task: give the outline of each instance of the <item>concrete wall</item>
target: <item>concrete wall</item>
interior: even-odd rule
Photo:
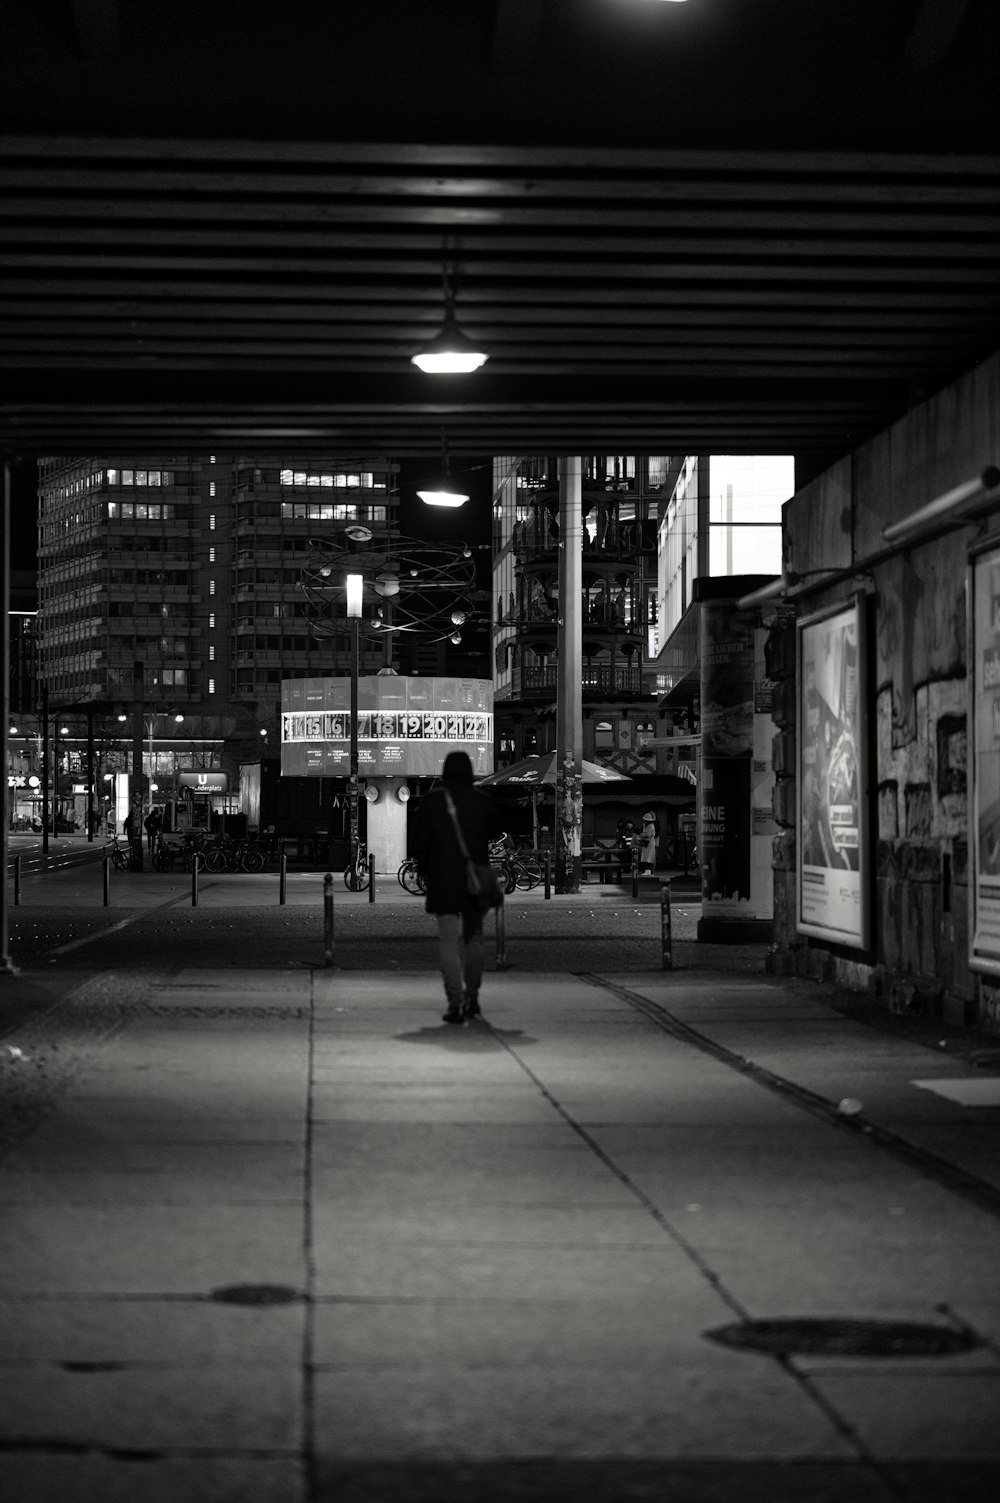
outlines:
[[[825,473],[787,502],[783,518],[785,570],[802,578],[792,592],[800,616],[861,590],[867,597],[872,830],[873,940],[869,952],[848,951],[796,933],[795,765],[795,630],[779,621],[769,645],[770,670],[777,683],[776,735],[775,945],[769,960],[772,969],[825,976],[883,995],[892,1009],[923,1011],[961,1021],[1000,1027],[995,990],[968,967],[968,796],[966,633],[966,569],[970,544],[1000,534],[1000,512],[903,549],[888,550],[881,530],[1000,459],[1000,360],[998,353]],[[857,569],[825,587],[813,570]]]

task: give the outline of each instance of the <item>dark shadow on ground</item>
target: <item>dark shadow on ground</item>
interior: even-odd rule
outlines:
[[[503,1030],[490,1025],[486,1027],[474,1024],[461,1026],[443,1023],[439,1026],[423,1028],[414,1032],[402,1033],[393,1036],[399,1041],[417,1044],[430,1044],[466,1052],[482,1051],[490,1046],[501,1046],[503,1041],[516,1042],[519,1046],[537,1043],[537,1039],[517,1029]]]

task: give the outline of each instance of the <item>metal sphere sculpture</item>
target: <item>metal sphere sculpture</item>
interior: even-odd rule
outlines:
[[[476,586],[475,562],[470,549],[462,542],[430,542],[398,535],[374,538],[366,527],[348,528],[342,539],[310,539],[308,555],[301,567],[299,587],[307,603],[307,618],[315,637],[342,636],[346,625],[346,575],[359,573],[365,580],[360,634],[371,641],[391,633],[417,635],[432,642],[461,639],[455,628],[473,617],[473,596]]]

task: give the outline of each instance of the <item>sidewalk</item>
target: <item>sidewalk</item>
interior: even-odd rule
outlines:
[[[260,944],[292,915],[224,909],[215,916],[218,954],[206,964],[161,942],[136,965],[64,973],[65,997],[0,1043],[4,1080],[23,1080],[70,1025],[79,1028],[56,1089],[30,1103],[0,1170],[0,1479],[17,1503],[218,1500],[261,1503],[424,1503],[646,1499],[979,1500],[994,1496],[1000,1475],[1000,1260],[998,1106],[963,1106],[939,1090],[997,1087],[994,1071],[874,1030],[827,1005],[824,990],[754,972],[634,969],[582,974],[520,966],[485,977],[486,1027],[447,1028],[433,960],[387,970],[241,965],[226,953]],[[769,1319],[860,1321],[875,1340],[884,1321],[916,1322],[976,1344],[936,1356],[747,1352],[720,1343],[718,1332]],[[369,967],[412,908],[346,896],[341,913],[363,922]],[[524,904],[525,923],[570,924],[568,907]],[[936,1156],[949,1157],[964,1173],[951,1182]],[[861,1101],[859,1116],[837,1111],[845,1097]]]

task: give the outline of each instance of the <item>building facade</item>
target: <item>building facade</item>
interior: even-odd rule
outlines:
[[[314,540],[342,538],[351,526],[388,536],[397,525],[396,466],[386,459],[198,457],[162,455],[42,460],[39,471],[39,673],[52,712],[68,719],[68,746],[82,735],[81,715],[89,708],[120,748],[106,760],[127,767],[132,735],[141,736],[143,768],[159,802],[178,797],[182,774],[211,773],[212,808],[234,807],[241,763],[260,758],[263,744],[276,745],[281,678],[346,671],[346,648],[313,634],[300,586],[300,567]],[[374,672],[384,665],[383,649],[365,645],[361,672]],[[143,715],[141,731],[131,721],[140,696]]]

